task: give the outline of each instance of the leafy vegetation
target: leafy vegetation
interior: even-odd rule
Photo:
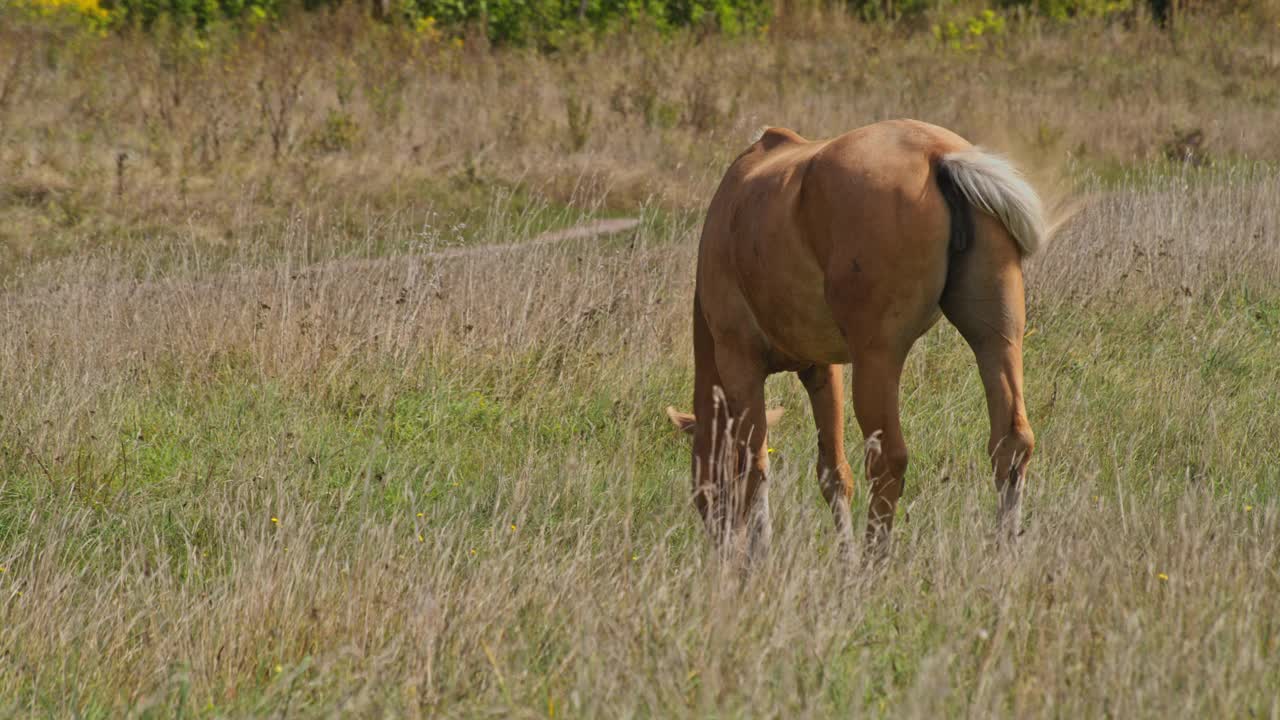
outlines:
[[[430,33],[444,31],[457,35],[474,27],[492,43],[506,45],[539,45],[552,49],[581,34],[605,32],[638,25],[668,32],[681,28],[717,31],[732,36],[767,29],[776,8],[771,0],[488,0],[479,3],[462,0],[373,0],[368,6],[375,17]],[[44,15],[69,14],[98,29],[137,27],[173,26],[206,29],[227,23],[252,26],[264,21],[285,22],[297,11],[333,10],[347,0],[15,0],[16,5]],[[848,0],[847,9],[856,16],[869,21],[897,20],[929,14],[970,12],[981,23],[1002,22],[1005,11],[1037,15],[1061,22],[1084,18],[1121,18],[1131,22],[1140,9],[1164,24],[1177,6],[1163,0],[997,0],[993,9],[964,0]],[[1229,9],[1237,12],[1266,4],[1266,0],[1236,0]],[[950,24],[943,29],[950,41],[956,33]],[[804,4],[804,0],[787,6],[791,11]],[[817,0],[806,0],[814,7],[823,4]]]
[[[761,0],[494,0],[471,2],[460,0],[410,0],[396,5],[376,2],[370,7],[384,19],[424,30],[447,28],[453,33],[477,26],[492,43],[521,45],[554,42],[558,38],[583,32],[614,29],[625,23],[640,23],[665,31],[683,27],[714,29],[732,35],[766,25],[771,13],[771,3]],[[153,28],[157,23],[205,29],[224,22],[253,24],[264,21],[284,21],[297,10],[333,10],[342,0],[106,0],[23,0],[19,3],[45,15],[67,13],[79,17],[99,28],[112,26]]]

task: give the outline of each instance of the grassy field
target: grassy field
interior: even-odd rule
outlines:
[[[0,484],[0,714],[62,716],[797,717],[876,716],[1280,717],[1280,187],[1275,46],[1251,25],[1210,24],[1173,40],[1151,27],[1021,25],[975,50],[951,50],[909,29],[885,35],[830,14],[755,39],[619,37],[557,57],[447,45],[404,55],[394,91],[333,68],[391,63],[400,45],[378,52],[378,27],[332,35],[338,63],[306,66],[279,156],[272,158],[269,79],[259,73],[271,43],[313,40],[309,27],[186,65],[165,65],[163,44],[0,29],[0,75],[19,78],[0,117]],[[916,346],[904,377],[904,427],[913,456],[891,561],[881,568],[842,567],[813,472],[817,448],[802,388],[791,376],[770,379],[768,397],[789,410],[772,438],[774,549],[767,563],[744,581],[712,557],[688,498],[688,447],[661,412],[691,399],[690,295],[700,213],[725,165],[759,123],[787,124],[815,137],[896,114],[930,119],[1014,152],[1081,208],[1028,268],[1027,394],[1038,443],[1025,509],[1027,532],[1013,551],[996,547],[982,390],[969,351],[951,326],[939,325]],[[640,220],[622,234],[550,241],[545,232],[610,216]],[[161,86],[182,82],[187,99],[162,113]]]

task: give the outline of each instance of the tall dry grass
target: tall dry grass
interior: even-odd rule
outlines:
[[[323,226],[300,227],[281,240],[286,258],[272,265],[253,243],[238,248],[240,269],[206,268],[195,250],[140,274],[131,254],[101,252],[41,265],[0,299],[0,394],[5,418],[0,643],[8,662],[0,683],[7,713],[87,714],[563,716],[708,715],[1276,715],[1280,457],[1274,410],[1280,193],[1274,172],[1159,177],[1096,196],[1030,266],[1029,401],[1040,439],[1028,503],[1030,531],[1011,553],[992,543],[994,499],[980,449],[985,430],[980,388],[964,343],[946,326],[928,335],[912,357],[903,398],[914,464],[892,561],[880,570],[837,566],[828,517],[811,476],[814,442],[797,383],[778,377],[769,392],[793,410],[776,435],[775,554],[744,584],[709,557],[687,497],[686,444],[664,427],[660,407],[691,392],[687,318],[695,225],[645,222],[628,237],[469,255],[435,251],[354,260]],[[496,205],[486,226],[514,244],[531,238],[524,211]]]
[[[650,198],[665,207],[697,210],[725,164],[761,124],[784,125],[818,138],[887,117],[912,116],[953,128],[972,139],[1019,152],[1037,165],[1067,157],[1104,172],[1168,157],[1202,163],[1278,159],[1276,21],[1260,2],[1254,15],[1209,15],[1187,19],[1180,34],[1171,34],[1138,17],[1130,23],[1055,25],[1037,18],[1010,21],[1005,32],[965,41],[972,49],[951,49],[922,28],[866,25],[816,4],[797,3],[764,37],[735,39],[692,34],[663,39],[639,27],[552,56],[518,50],[492,52],[476,37],[457,46],[446,37],[422,36],[367,21],[356,7],[302,16],[285,27],[197,36],[174,31],[98,38],[33,26],[10,12],[0,31],[0,166],[0,231],[7,265],[88,245],[127,246],[168,236],[175,223],[214,248],[263,224],[322,208],[354,225],[395,212],[420,220],[429,208],[459,217],[496,187],[519,187],[562,204],[586,181],[608,190],[607,204],[624,210]],[[935,12],[924,23],[949,19]]]
[[[160,47],[112,38],[75,45],[0,28],[0,48],[34,47],[53,61],[24,64],[21,103],[0,107],[0,191],[7,256],[0,305],[0,713],[15,716],[908,716],[1280,716],[1279,427],[1274,421],[1280,323],[1280,180],[1271,164],[1276,146],[1254,62],[1271,63],[1263,36],[1186,35],[1176,51],[1153,29],[1024,27],[987,52],[958,54],[823,15],[828,33],[786,27],[765,41],[617,39],[561,57],[403,46],[398,36],[303,29],[245,39],[218,64],[169,66]],[[981,387],[967,348],[948,325],[927,334],[910,357],[902,398],[912,462],[891,562],[880,568],[842,567],[812,473],[815,445],[802,390],[788,377],[771,378],[768,395],[791,410],[773,435],[774,555],[745,581],[715,564],[688,499],[688,449],[660,411],[692,395],[688,312],[699,211],[721,167],[757,122],[789,123],[815,136],[898,113],[923,116],[1043,159],[1072,155],[1065,173],[1087,202],[1029,267],[1028,406],[1039,441],[1027,503],[1027,533],[1012,552],[996,547]],[[259,107],[273,43],[290,43],[303,60],[330,47],[336,65],[307,63],[278,158]],[[1156,157],[1172,126],[1205,128],[1207,162],[1121,172],[1116,165]],[[622,211],[642,221],[619,236],[532,243],[544,230]],[[308,143],[336,106],[361,130],[344,150]],[[571,93],[595,109],[580,148],[567,118]],[[182,82],[183,102],[161,113],[163,83]],[[376,99],[384,79],[399,79],[386,120]],[[345,106],[337,98],[342,64],[353,67]]]

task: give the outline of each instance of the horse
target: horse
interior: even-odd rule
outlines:
[[[709,206],[699,244],[693,307],[694,414],[666,408],[671,422],[692,436],[693,503],[716,544],[745,535],[748,558],[767,554],[770,540],[767,428],[782,413],[765,409],[764,378],[776,372],[796,372],[811,402],[818,440],[817,474],[822,495],[831,508],[842,550],[851,547],[852,473],[843,449],[843,365],[852,363],[852,406],[867,449],[864,465],[870,491],[864,544],[869,550],[887,547],[909,460],[898,408],[901,374],[911,346],[943,316],[957,328],[973,352],[985,392],[990,424],[988,447],[998,496],[997,526],[1009,537],[1019,534],[1022,488],[1035,442],[1023,399],[1022,341],[1026,322],[1022,259],[1034,253],[1048,232],[1037,192],[1008,160],[941,127],[903,118],[874,123],[825,141],[809,141],[787,128],[767,128],[732,162]]]

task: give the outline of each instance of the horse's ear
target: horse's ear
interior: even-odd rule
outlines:
[[[666,414],[674,426],[680,431],[688,434],[692,434],[696,426],[696,419],[693,414],[677,411],[674,407],[668,406],[666,409]]]
[[[696,427],[696,418],[693,414],[681,412],[668,405],[666,412],[669,419],[678,430],[691,435]],[[786,411],[784,407],[776,407],[766,411],[766,427],[771,427],[777,424]]]

